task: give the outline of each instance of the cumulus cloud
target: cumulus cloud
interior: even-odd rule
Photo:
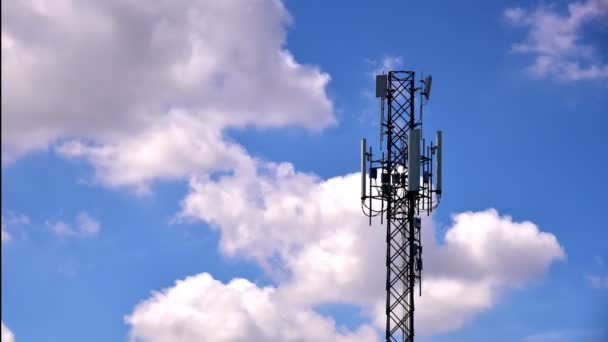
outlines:
[[[4,323],[5,322],[1,322],[1,341],[4,342],[14,342],[15,340],[14,334],[12,332]]]
[[[554,259],[563,257],[564,253],[554,235],[546,232],[541,232],[533,222],[514,222],[510,216],[500,216],[496,210],[490,209],[482,212],[465,212],[453,216],[453,224],[445,236],[445,245],[438,247],[438,253],[433,255],[439,258],[441,262],[434,260],[434,270],[438,276],[444,276],[449,277],[456,274],[472,279],[490,275],[486,279],[491,282],[515,285],[533,275],[542,273],[543,269]],[[458,262],[448,262],[454,259]]]
[[[97,180],[110,186],[133,186],[144,192],[149,190],[148,181],[155,178],[164,179],[180,179],[186,177],[195,170],[200,173],[232,170],[247,162],[250,158],[242,147],[233,143],[226,141],[218,127],[204,122],[184,111],[173,110],[166,116],[140,132],[116,141],[101,145],[92,145],[77,141],[69,141],[58,146],[57,151],[63,156],[69,158],[85,158],[97,169]]]
[[[203,145],[214,156],[236,147],[224,143],[221,132],[227,127],[299,125],[316,131],[335,122],[332,105],[325,92],[330,77],[314,66],[299,64],[285,47],[286,28],[291,19],[281,2],[272,0],[240,1],[177,1],[150,3],[146,1],[58,1],[51,6],[39,1],[13,1],[2,2],[2,147],[4,161],[10,161],[31,150],[44,149],[57,140],[70,142],[59,150],[64,154],[85,157],[98,167],[100,179],[112,185],[157,178],[178,177],[190,171],[210,167],[212,160],[201,160],[199,147]],[[167,171],[158,165],[171,166]]]
[[[282,268],[277,291],[298,299],[300,304],[312,306],[323,303],[348,303],[361,306],[382,328],[383,324],[385,236],[380,226],[368,227],[361,211],[358,191],[359,175],[355,174],[323,180],[309,174],[296,172],[291,164],[260,163],[255,167],[213,180],[208,177],[195,178],[191,182],[191,192],[182,203],[181,218],[208,222],[222,233],[221,250],[227,255],[251,258],[267,268]],[[519,286],[542,275],[551,263],[564,257],[564,252],[554,235],[542,231],[532,222],[517,222],[492,209],[481,212],[468,212],[455,215],[442,244],[438,244],[432,219],[424,218],[425,271],[422,296],[417,307],[418,331],[424,335],[457,329],[473,316],[495,305],[504,291]]]
[[[162,342],[167,341],[216,341],[220,342],[249,340],[258,341],[343,341],[377,341],[376,333],[370,326],[362,326],[353,331],[337,327],[333,321],[320,315],[308,308],[304,308],[290,302],[289,298],[283,297],[272,287],[261,288],[245,279],[234,279],[226,285],[214,279],[207,272],[175,282],[175,286],[156,293],[150,298],[139,304],[125,320],[131,326],[130,337],[132,341]]]
[[[568,5],[566,14],[561,14],[555,6],[542,5],[534,10],[524,9],[518,7],[506,9],[503,14],[505,19],[511,24],[528,29],[527,35],[523,42],[512,44],[513,52],[533,55],[535,59],[530,68],[531,73],[537,77],[553,76],[567,80],[599,79],[608,78],[608,63],[597,56],[596,48],[590,43],[585,43],[583,39],[584,26],[599,23],[608,18],[608,0],[588,0],[580,2],[573,2]]]
[[[50,231],[55,235],[61,237],[93,237],[99,234],[101,227],[99,223],[86,212],[79,212],[73,226],[63,221],[48,221],[47,225]]]
[[[479,212],[467,212],[454,215],[452,224],[445,234],[443,244],[437,244],[435,238],[428,242],[429,234],[424,241],[427,266],[425,275],[426,280],[423,284],[423,295],[419,303],[420,330],[425,331],[447,331],[459,328],[472,316],[495,305],[504,291],[514,287],[520,287],[544,274],[550,264],[565,257],[565,253],[554,235],[542,231],[532,222],[514,222],[510,216],[501,216],[494,208]],[[438,305],[448,307],[443,310],[436,310]]]

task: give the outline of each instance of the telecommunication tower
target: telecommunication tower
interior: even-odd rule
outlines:
[[[374,159],[371,146],[367,151],[366,140],[362,138],[361,147],[361,198],[363,211],[369,218],[370,226],[373,217],[380,216],[381,222],[386,219],[386,268],[386,342],[414,342],[414,307],[415,285],[419,284],[419,295],[421,295],[422,268],[421,213],[428,214],[438,206],[442,191],[442,132],[438,130],[435,144],[426,142],[422,137],[422,113],[424,100],[429,101],[432,79],[431,75],[420,81],[420,86],[416,88],[415,73],[411,71],[391,71],[386,74],[376,75],[376,97],[380,99],[380,149],[385,148],[378,159]],[[416,115],[414,99],[420,93],[420,107]]]

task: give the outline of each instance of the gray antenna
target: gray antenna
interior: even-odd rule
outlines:
[[[408,177],[409,179],[407,188],[408,192],[415,192],[417,193],[420,189],[420,147],[421,129],[409,129],[408,146]]]
[[[442,190],[442,131],[437,131],[437,133],[436,137],[437,141],[436,160],[437,160],[436,167],[436,193],[441,196]]]
[[[382,148],[383,143],[383,139],[384,119],[384,99],[382,98],[380,98],[380,123],[379,127],[380,131],[379,133],[380,139],[380,148]]]
[[[422,93],[426,98],[428,101],[430,97],[430,96],[432,81],[432,77],[430,74],[429,76],[425,78],[422,82],[423,82],[424,86]]]
[[[388,84],[388,79],[387,75],[383,74],[381,75],[377,75],[376,78],[376,97],[379,98],[386,98],[387,93],[388,89],[387,90]]]
[[[361,141],[361,199],[364,200],[366,196],[366,140],[364,137]]]
[[[387,96],[388,92],[388,76],[384,72],[380,75],[376,75],[376,97],[379,98],[380,102],[380,148],[382,148],[383,139],[384,117],[384,101]]]

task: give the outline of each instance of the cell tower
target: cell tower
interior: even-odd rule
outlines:
[[[421,232],[421,213],[429,213],[438,206],[442,190],[442,133],[438,130],[435,144],[426,142],[422,137],[422,112],[424,100],[429,101],[432,79],[431,75],[420,81],[420,87],[415,87],[415,73],[411,71],[391,71],[386,74],[376,76],[376,95],[380,100],[380,149],[386,140],[385,148],[378,159],[374,159],[371,147],[367,150],[365,138],[361,144],[361,167],[362,181],[361,196],[362,206],[371,226],[372,217],[380,216],[381,222],[386,219],[386,241],[387,245],[386,258],[386,342],[414,342],[414,298],[416,282],[419,286],[419,295],[421,295],[422,257]],[[416,116],[414,101],[417,93],[420,93],[420,108]]]

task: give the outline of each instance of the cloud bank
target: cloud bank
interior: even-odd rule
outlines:
[[[209,274],[204,273],[176,282],[175,286],[156,293],[149,299],[139,304],[131,315],[125,318],[126,322],[133,327],[130,332],[131,340],[136,341],[162,342],[167,341],[242,341],[246,340],[261,341],[342,341],[376,341],[376,333],[370,326],[361,326],[354,332],[338,328],[332,320],[321,316],[311,309],[295,305],[271,287],[260,288],[245,279],[235,279],[226,284],[213,279]]]
[[[385,237],[380,226],[367,227],[358,202],[359,174],[321,180],[312,175],[296,172],[290,163],[277,164],[271,163],[213,180],[207,177],[191,180],[192,191],[182,203],[181,219],[203,220],[222,232],[221,251],[228,256],[238,256],[254,260],[272,272],[280,271],[277,280],[280,284],[278,290],[301,303],[311,306],[326,303],[347,303],[357,305],[367,311],[382,327],[385,268],[378,265],[385,265]],[[468,318],[493,306],[504,290],[519,287],[543,275],[551,263],[566,256],[554,235],[543,232],[532,222],[515,222],[508,216],[500,216],[496,210],[491,209],[483,212],[467,212],[454,215],[452,224],[446,233],[443,244],[438,244],[432,219],[424,218],[425,271],[422,296],[417,309],[419,332],[429,334],[453,330],[461,327]]]
[[[281,1],[259,0],[246,3],[236,0],[220,1],[176,1],[151,3],[142,0],[81,2],[64,0],[49,5],[41,1],[8,1],[2,2],[2,139],[3,161],[9,162],[30,151],[44,149],[59,141],[62,155],[83,157],[91,161],[99,173],[99,180],[110,185],[139,185],[151,179],[180,177],[189,172],[214,165],[213,155],[240,151],[224,141],[221,131],[228,127],[273,127],[293,124],[317,131],[335,122],[332,104],[325,92],[330,77],[316,66],[299,64],[284,46],[290,18]],[[198,157],[202,145],[213,156],[209,160]],[[117,168],[134,168],[128,176],[118,172]],[[170,171],[160,170],[159,165],[174,165]]]

